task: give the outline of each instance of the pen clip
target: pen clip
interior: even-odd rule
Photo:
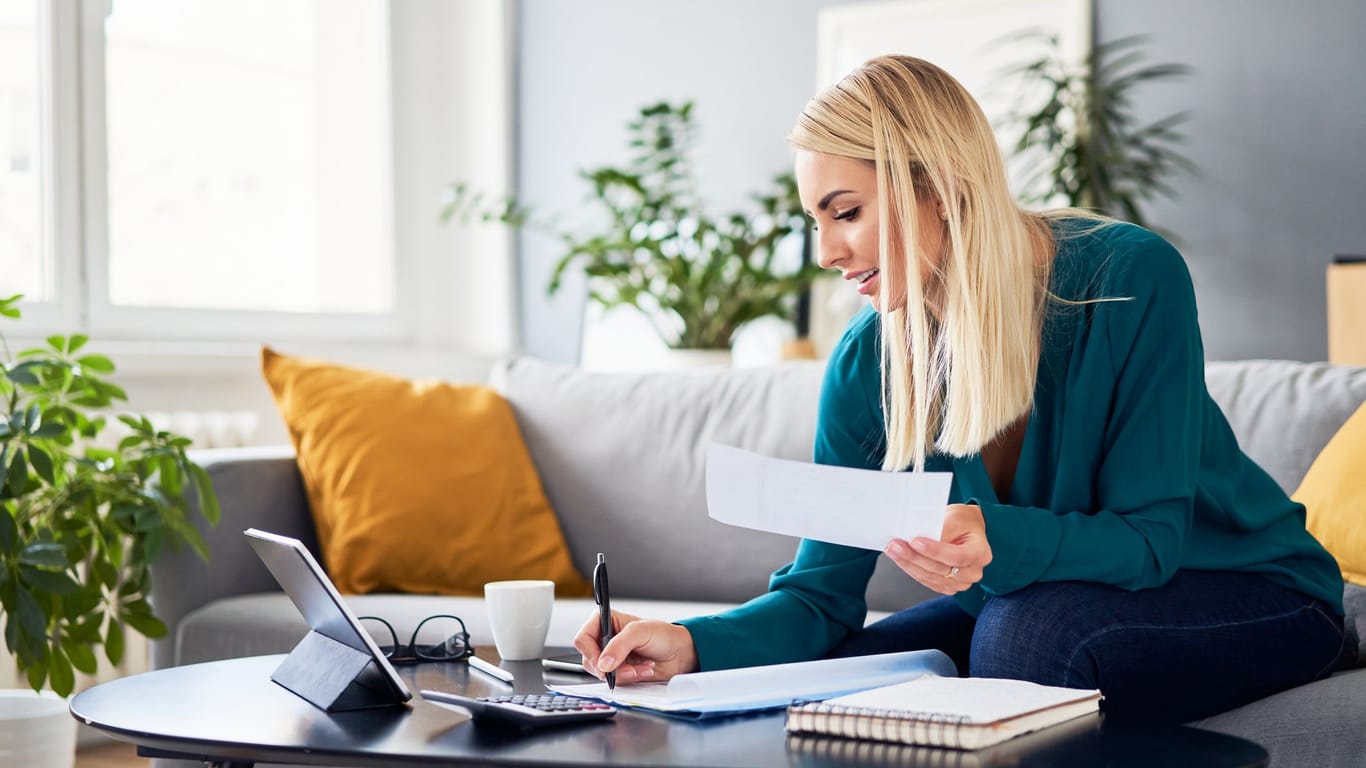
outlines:
[[[592,579],[593,595],[596,605],[602,605],[606,596],[608,591],[607,578],[607,574],[605,566],[605,555],[602,553],[598,553]]]

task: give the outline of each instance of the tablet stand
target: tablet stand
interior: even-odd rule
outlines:
[[[360,679],[374,662],[371,655],[314,631],[309,632],[271,675],[271,680],[327,712],[336,712],[392,706],[403,704],[403,698],[388,687],[375,669],[373,687]]]

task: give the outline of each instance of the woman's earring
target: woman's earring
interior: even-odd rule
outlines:
[[[949,216],[946,208],[940,208],[938,212],[939,217],[943,220],[948,220]]]

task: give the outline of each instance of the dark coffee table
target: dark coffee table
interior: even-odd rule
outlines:
[[[283,656],[263,656],[170,668],[114,680],[84,691],[71,700],[72,716],[121,740],[137,743],[140,756],[192,759],[220,766],[249,766],[257,762],[357,766],[391,766],[404,763],[445,766],[679,766],[828,768],[834,766],[1013,766],[1031,768],[1083,766],[1241,768],[1267,765],[1268,755],[1262,747],[1239,738],[1181,726],[1118,725],[1095,715],[978,752],[957,752],[819,737],[786,737],[780,711],[695,723],[624,710],[610,721],[533,731],[471,721],[461,712],[416,698],[405,707],[327,714],[269,680]],[[460,664],[433,663],[399,669],[414,692],[424,688],[452,690],[474,696],[503,694],[511,690]],[[583,682],[585,678],[542,671],[538,662],[503,662],[516,676],[516,692],[543,692],[545,683]]]

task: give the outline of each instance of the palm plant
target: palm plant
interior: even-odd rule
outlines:
[[[1190,116],[1183,111],[1146,123],[1134,108],[1134,93],[1140,86],[1189,74],[1189,68],[1180,64],[1143,64],[1145,36],[1127,36],[1095,46],[1082,62],[1067,61],[1059,52],[1057,36],[1028,32],[1007,40],[1044,40],[1046,52],[1007,71],[1006,77],[1014,80],[1021,95],[1001,126],[1019,133],[1012,147],[1012,161],[1024,182],[1018,196],[1025,204],[1055,204],[1060,199],[1069,206],[1098,210],[1147,226],[1139,205],[1159,194],[1171,197],[1174,193],[1165,180],[1174,172],[1196,173],[1195,166],[1175,149],[1185,139],[1179,128]]]

